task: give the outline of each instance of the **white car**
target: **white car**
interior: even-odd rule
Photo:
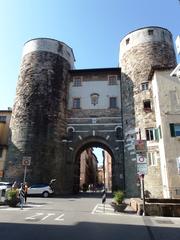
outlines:
[[[45,184],[35,184],[33,185],[28,188],[28,192],[27,194],[31,196],[38,196],[40,195],[44,197],[48,197],[53,194],[54,191],[52,189],[49,185]]]
[[[12,187],[12,183],[8,182],[0,182],[0,189],[8,189]]]

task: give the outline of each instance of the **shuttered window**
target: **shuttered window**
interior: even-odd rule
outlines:
[[[178,124],[170,123],[170,131],[171,137],[175,137],[180,136],[180,124]]]

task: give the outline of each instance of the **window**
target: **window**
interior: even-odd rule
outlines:
[[[149,90],[148,89],[148,82],[145,82],[141,83],[141,91]]]
[[[153,166],[157,165],[157,161],[156,154],[155,152],[148,152],[148,164],[151,166]]]
[[[97,93],[93,93],[90,95],[91,99],[91,105],[92,103],[95,107],[96,104],[98,104],[99,94]]]
[[[143,104],[144,111],[150,111],[151,109],[151,101],[149,100],[145,100],[144,99]]]
[[[6,116],[0,116],[0,122],[6,122]]]
[[[109,83],[109,85],[117,85],[117,76],[115,74],[114,76],[110,76],[108,77]]]
[[[73,101],[73,108],[76,109],[80,109],[80,98],[74,98]]]
[[[171,137],[175,137],[180,136],[180,124],[178,124],[170,123],[170,129]]]
[[[146,129],[146,139],[147,141],[151,141],[154,140],[159,141],[159,133],[158,129],[154,128],[148,128],[150,129]]]
[[[110,97],[110,108],[117,108],[117,101],[116,97]]]
[[[128,45],[130,41],[129,37],[127,40],[126,38],[126,45]]]
[[[148,31],[148,35],[153,35],[153,30],[151,29],[149,30]]]
[[[73,80],[73,85],[74,87],[78,87],[82,85],[82,82],[81,77],[75,77]]]

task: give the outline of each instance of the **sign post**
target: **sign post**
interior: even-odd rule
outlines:
[[[135,141],[136,156],[137,162],[137,174],[139,175],[140,181],[141,193],[141,197],[143,201],[143,214],[145,217],[145,201],[144,184],[144,175],[146,175],[148,171],[147,164],[147,156],[146,158],[147,152],[147,141],[141,139],[141,132],[139,128],[139,137],[140,139]]]
[[[25,183],[27,171],[27,166],[30,166],[31,162],[31,157],[29,156],[24,156],[22,162],[23,167],[24,165],[24,174],[23,183]]]

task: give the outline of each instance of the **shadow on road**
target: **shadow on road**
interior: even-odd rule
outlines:
[[[1,239],[12,240],[26,239],[27,240],[61,240],[79,240],[83,239],[90,240],[98,239],[109,240],[118,240],[120,239],[127,240],[180,240],[180,228],[156,227],[149,227],[137,225],[115,224],[100,223],[84,222],[80,222],[75,225],[57,225],[33,224],[28,223],[26,224],[18,224],[4,223],[0,223],[0,233]]]

